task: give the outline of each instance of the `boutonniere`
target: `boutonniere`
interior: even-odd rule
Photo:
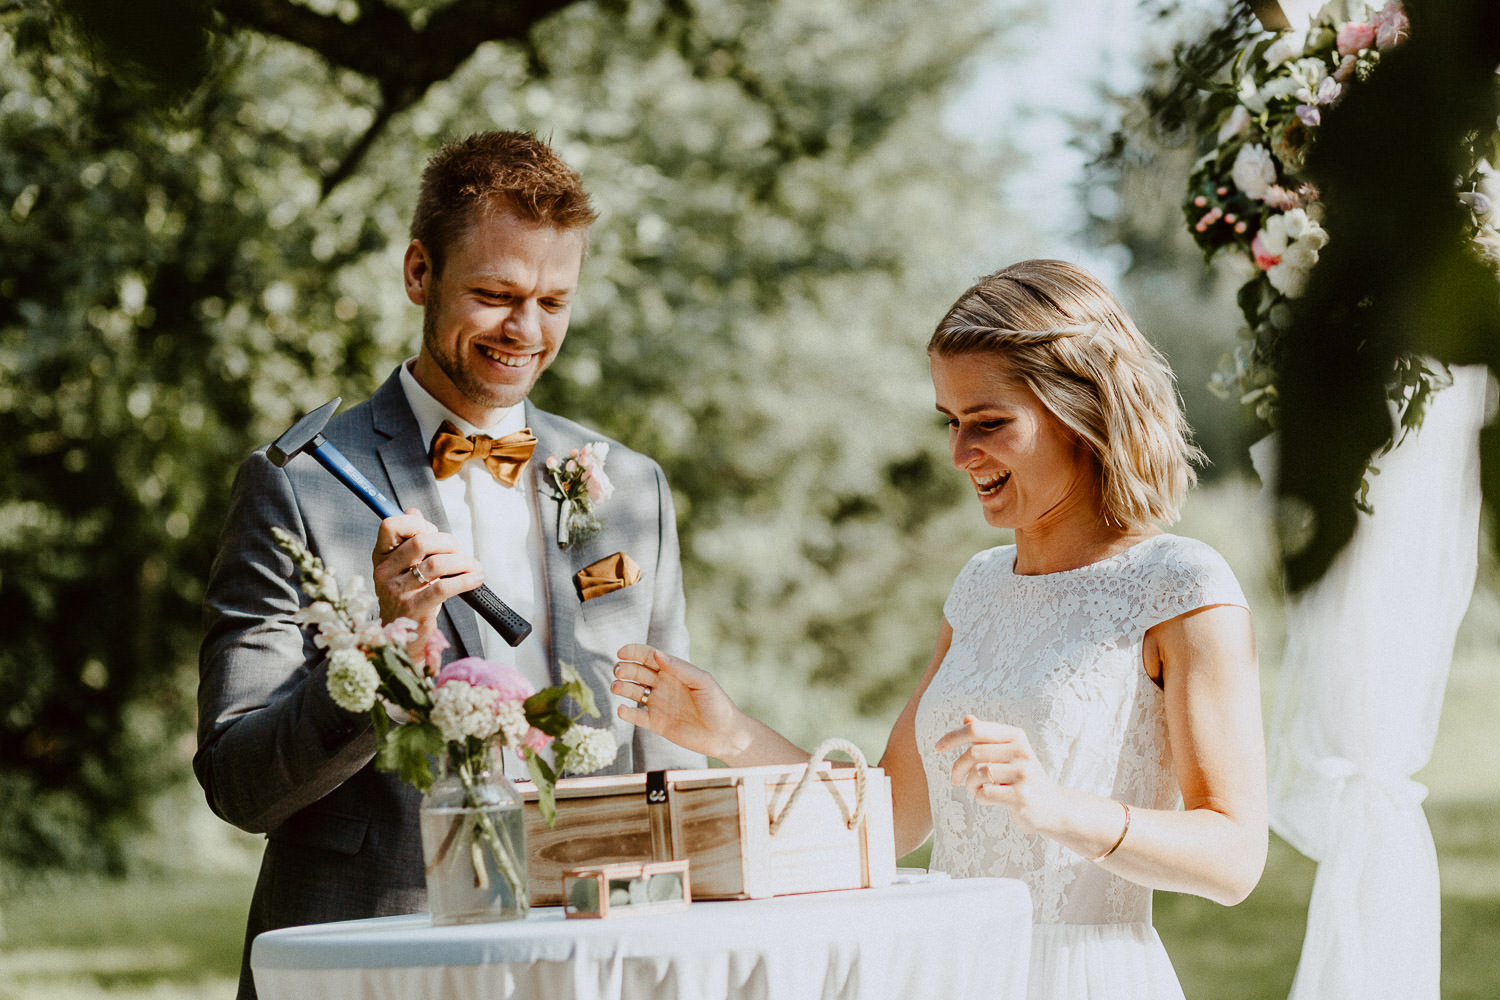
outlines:
[[[565,459],[550,455],[544,464],[559,492],[558,543],[562,549],[586,540],[601,531],[602,525],[596,508],[611,496],[613,487],[603,468],[609,451],[608,443],[597,441],[571,450]]]

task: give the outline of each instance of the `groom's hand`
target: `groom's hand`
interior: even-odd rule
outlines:
[[[417,623],[417,638],[407,647],[417,662],[421,662],[424,645],[435,630],[438,611],[448,598],[478,588],[483,582],[483,571],[477,560],[462,552],[452,534],[441,532],[414,508],[408,508],[405,513],[382,520],[372,556],[374,586],[383,623],[405,616]]]

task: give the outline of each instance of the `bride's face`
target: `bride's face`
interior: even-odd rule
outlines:
[[[1055,417],[1029,388],[1008,376],[1003,360],[992,354],[977,352],[947,357],[933,354],[930,359],[937,408],[948,420],[950,450],[954,466],[968,475],[989,525],[1023,531],[1059,524],[1079,511],[1095,517],[1099,493],[1096,466],[1087,448],[1070,429]]]

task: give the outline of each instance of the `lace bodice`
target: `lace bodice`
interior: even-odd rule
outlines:
[[[1086,924],[1150,922],[1150,890],[1114,876],[1053,840],[1017,830],[1003,807],[974,805],[964,788],[954,788],[948,779],[957,752],[938,753],[930,749],[941,735],[957,727],[965,714],[1024,727],[1041,764],[1062,785],[1148,808],[1173,808],[1179,800],[1166,727],[1163,693],[1144,672],[1143,637],[1152,626],[1198,608],[1219,604],[1246,605],[1243,593],[1223,558],[1202,542],[1162,533],[1096,563],[1073,570],[1036,576],[1014,574],[1014,546],[992,548],[973,557],[957,578],[944,609],[954,633],[950,649],[920,703],[914,724],[928,784],[934,830],[932,869],[958,876],[1019,877],[1031,887],[1037,922]]]

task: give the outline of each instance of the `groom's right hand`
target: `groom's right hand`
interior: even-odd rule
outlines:
[[[374,586],[382,622],[388,623],[401,616],[417,622],[417,637],[408,647],[418,662],[422,661],[422,651],[426,642],[435,631],[438,611],[448,598],[478,588],[483,582],[483,571],[477,560],[463,552],[452,534],[441,532],[414,508],[408,508],[404,513],[382,520],[372,556]]]

